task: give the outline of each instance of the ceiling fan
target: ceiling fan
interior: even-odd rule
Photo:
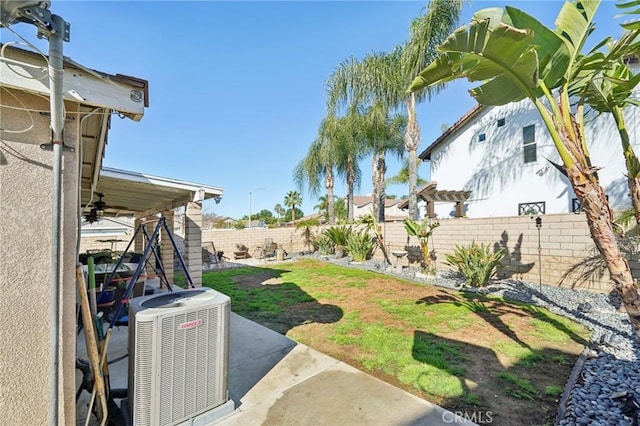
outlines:
[[[104,214],[105,203],[102,199],[105,195],[102,193],[96,193],[100,200],[94,202],[91,210],[84,215],[85,220],[90,224],[95,222],[99,220]]]

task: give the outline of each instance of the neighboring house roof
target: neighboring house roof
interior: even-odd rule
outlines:
[[[467,123],[471,119],[481,112],[481,111],[488,107],[478,104],[475,106],[464,115],[455,123],[451,126],[434,141],[423,151],[419,154],[419,158],[424,161],[431,159],[431,153],[446,141],[448,137],[454,133]]]
[[[368,204],[372,204],[373,202],[373,197],[371,196],[354,196],[353,198],[353,202],[356,206],[361,207],[365,206]],[[401,202],[403,200],[397,199],[385,199],[385,207],[389,208]]]
[[[308,214],[299,219],[296,219],[296,221],[305,221],[309,220],[316,219],[319,221],[323,221],[324,219],[324,214],[315,212],[317,213]]]
[[[352,199],[353,200],[353,204],[360,207],[373,202],[373,197],[369,196],[356,196],[354,195]]]

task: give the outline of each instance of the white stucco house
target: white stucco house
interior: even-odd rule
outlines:
[[[569,182],[547,159],[557,163],[561,162],[548,132],[532,103],[526,99],[519,102],[497,107],[475,106],[433,142],[418,157],[430,163],[431,180],[437,182],[439,188],[451,190],[468,191],[470,195],[464,205],[464,215],[468,217],[496,217],[538,214],[565,213],[579,211],[580,206]],[[598,115],[594,110],[585,114],[585,134],[593,166],[601,168],[598,173],[602,185],[614,210],[630,206],[625,166],[619,137],[613,117],[609,114]],[[640,109],[629,107],[624,111],[631,140],[638,155],[640,155]],[[439,218],[448,218],[454,215],[451,203],[441,202],[434,205],[435,215]]]

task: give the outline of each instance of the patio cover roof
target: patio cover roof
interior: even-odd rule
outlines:
[[[141,217],[182,206],[191,201],[199,202],[208,199],[214,199],[217,203],[221,200],[224,190],[218,187],[140,173],[118,169],[103,167],[100,173],[92,201],[98,201],[97,193],[104,193],[103,200],[105,204],[105,216],[115,216],[132,215]],[[82,206],[86,205],[91,201],[90,193],[83,191],[82,200]]]
[[[427,202],[463,202],[467,200],[471,193],[470,191],[456,190],[436,190],[437,182],[430,182],[417,192],[417,196]],[[400,209],[404,209],[408,208],[409,199],[407,199],[402,201],[398,206]]]

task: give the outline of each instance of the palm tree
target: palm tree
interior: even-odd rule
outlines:
[[[328,196],[324,195],[325,196],[320,196],[318,200],[318,204],[314,206],[314,210],[319,210],[317,211],[321,214],[328,220],[329,216],[328,208],[330,203],[329,200]],[[331,204],[334,205],[335,199],[335,194],[333,200],[331,200]]]
[[[340,198],[338,197],[335,201],[334,206],[335,204],[335,213],[336,221],[337,223],[341,223],[348,219],[348,215],[346,201],[344,198]]]
[[[334,197],[333,193],[335,181],[334,176],[334,169],[338,160],[338,156],[336,138],[328,129],[331,125],[331,116],[321,122],[317,139],[311,145],[305,158],[298,164],[294,170],[294,181],[300,190],[306,181],[310,195],[317,195],[320,187],[320,183],[323,178],[327,194],[328,206],[327,204],[328,220],[331,225],[335,223]]]
[[[401,115],[390,117],[387,108],[379,102],[370,107],[366,112],[364,118],[365,149],[370,150],[372,158],[373,213],[377,222],[383,223],[385,219],[385,201],[386,197],[385,176],[387,168],[386,163],[386,154],[391,153],[401,158],[404,152],[403,136],[406,128],[406,117]]]
[[[389,53],[374,53],[366,56],[361,63],[351,59],[352,67],[332,76],[333,81],[330,87],[328,102],[329,109],[334,110],[344,104],[366,104],[372,102],[381,102],[390,110],[394,108],[405,108],[408,120],[404,137],[404,143],[409,156],[409,216],[418,220],[417,195],[417,150],[420,144],[420,129],[417,121],[415,107],[416,103],[432,96],[443,88],[444,82],[435,86],[425,86],[420,90],[409,93],[405,90],[417,73],[436,57],[435,47],[444,41],[457,24],[465,0],[431,0],[428,5],[425,14],[415,19],[411,24],[410,31],[411,35],[410,40]]]
[[[284,204],[292,209],[292,219],[294,226],[295,224],[295,212],[296,206],[301,204],[302,203],[302,199],[301,194],[295,191],[289,191],[286,195],[285,197]]]
[[[640,32],[640,28],[627,32],[611,46],[609,54],[605,56],[595,48],[581,59],[583,63],[590,64],[589,69],[580,68],[578,75],[573,82],[579,82],[570,89],[571,93],[578,96],[599,113],[611,113],[615,122],[619,134],[627,172],[627,178],[636,222],[636,226],[640,226],[640,162],[633,148],[624,118],[623,109],[627,106],[633,105],[638,106],[639,102],[632,98],[633,91],[640,81],[640,74],[633,75],[626,63],[615,59],[619,54],[619,50],[624,48],[635,40]],[[595,63],[604,68],[595,78],[591,69]]]
[[[386,179],[386,184],[408,184],[409,180],[409,163],[408,158],[405,157],[402,162],[402,166],[396,175],[390,177]],[[416,185],[423,186],[428,182],[426,180],[417,175]],[[418,163],[417,166],[418,166],[422,163]]]
[[[326,81],[326,87],[328,95],[327,104],[328,113],[324,130],[327,137],[335,139],[337,156],[337,171],[339,175],[345,178],[347,185],[347,208],[349,221],[353,221],[353,196],[355,186],[359,187],[361,178],[361,171],[359,167],[359,161],[367,155],[367,149],[364,144],[367,139],[366,125],[372,122],[371,115],[367,121],[365,117],[366,106],[361,99],[356,97],[357,91],[352,87],[358,84],[353,79],[363,73],[359,69],[363,66],[355,58],[351,57],[339,64]],[[337,101],[339,95],[342,102]]]
[[[606,56],[598,65],[583,60],[580,52],[593,28],[593,19],[601,0],[579,0],[565,2],[556,20],[557,29],[553,31],[520,10],[507,6],[503,12],[499,9],[487,9],[477,12],[469,24],[456,30],[439,49],[440,55],[418,75],[407,90],[413,92],[434,84],[459,78],[482,82],[479,86],[471,91],[472,96],[482,105],[502,105],[528,98],[534,104],[547,128],[562,162],[561,168],[569,180],[584,212],[596,247],[605,260],[610,276],[622,298],[625,308],[636,333],[636,337],[640,339],[640,299],[627,261],[622,253],[614,230],[613,215],[604,191],[598,180],[597,169],[592,166],[584,133],[584,99],[580,100],[575,109],[571,110],[570,93],[580,92],[580,88],[629,53],[629,45],[621,47],[615,56]]]
[[[277,203],[274,207],[274,211],[278,214],[278,222],[279,224],[282,217],[283,217],[286,212],[284,208],[283,208],[281,204]]]
[[[354,189],[360,186],[361,178],[361,171],[359,165],[360,160],[363,158],[364,152],[361,141],[362,139],[362,116],[356,108],[350,108],[344,116],[338,117],[330,112],[326,118],[322,129],[323,135],[323,139],[330,140],[333,148],[336,171],[337,175],[345,179],[347,186],[347,197],[348,219],[353,221],[353,199]]]

